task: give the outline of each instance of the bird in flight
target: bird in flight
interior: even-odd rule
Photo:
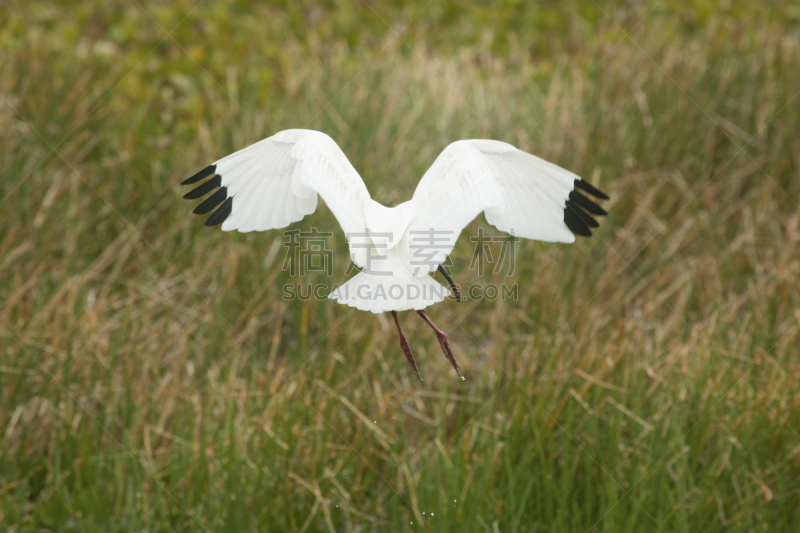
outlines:
[[[205,223],[206,227],[222,224],[222,230],[246,232],[283,228],[314,212],[321,196],[345,233],[352,261],[362,270],[329,295],[330,299],[372,313],[390,312],[398,330],[400,346],[417,377],[422,380],[410,346],[400,326],[397,312],[413,310],[432,328],[447,359],[460,376],[460,372],[447,336],[431,320],[423,310],[449,296],[449,289],[432,278],[437,271],[445,277],[457,301],[461,299],[455,283],[442,265],[454,247],[460,232],[482,211],[488,223],[513,236],[552,242],[574,243],[575,235],[592,236],[591,229],[599,225],[592,215],[603,216],[607,213],[588,196],[608,200],[608,196],[573,173],[501,141],[479,139],[454,141],[441,153],[421,179],[411,199],[390,209],[371,199],[364,182],[337,144],[326,134],[314,130],[293,129],[280,132],[221,159],[183,181],[182,185],[202,183],[183,197],[190,200],[208,196],[192,211],[196,214],[212,213]]]

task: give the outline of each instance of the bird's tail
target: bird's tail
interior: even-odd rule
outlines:
[[[329,298],[358,309],[378,313],[390,311],[419,310],[445,299],[449,294],[449,288],[437,282],[429,275],[415,276],[395,273],[391,275],[384,275],[366,272],[362,271],[330,294]]]

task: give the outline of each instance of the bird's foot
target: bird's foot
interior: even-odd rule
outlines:
[[[423,310],[418,310],[417,312],[419,316],[425,320],[435,333],[438,341],[445,355],[459,376],[461,376],[460,372],[460,368],[455,359],[448,339],[447,335],[434,324]]]
[[[460,372],[460,368],[455,359],[447,336],[445,333],[440,330],[436,332],[437,338],[442,349],[445,355],[459,376],[461,376]]]
[[[396,310],[391,312],[391,313],[397,327],[400,340],[400,345],[409,363],[420,381],[424,381],[419,371],[410,346],[400,326]]]
[[[410,346],[406,339],[403,337],[400,342],[400,345],[409,363],[420,381],[424,381],[419,371],[416,363]]]

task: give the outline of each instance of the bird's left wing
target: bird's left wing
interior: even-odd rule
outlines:
[[[452,250],[461,231],[480,213],[484,211],[488,223],[515,236],[551,242],[575,242],[574,234],[591,236],[590,227],[597,227],[597,222],[590,215],[606,215],[604,210],[580,192],[582,190],[604,200],[608,197],[573,173],[503,142],[492,140],[463,140],[452,143],[443,151],[420,181],[412,199],[414,218],[409,225],[408,234],[413,246],[415,240],[428,246],[432,257],[428,264],[431,271],[435,270]]]
[[[370,196],[362,179],[336,143],[328,135],[317,131],[296,129],[283,131],[223,158],[186,180],[182,184],[194,184],[206,178],[210,178],[184,196],[188,199],[198,199],[218,189],[195,208],[194,213],[205,214],[214,211],[206,222],[207,227],[221,224],[224,231],[237,230],[241,232],[260,231],[282,228],[315,211],[318,197],[322,197],[348,237],[365,232],[365,209]],[[362,249],[354,249],[351,242],[351,251],[357,258],[364,253]],[[364,261],[356,260],[359,265]]]

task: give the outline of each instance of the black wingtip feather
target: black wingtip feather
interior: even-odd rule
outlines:
[[[196,207],[193,211],[194,214],[202,215],[211,211],[227,198],[227,187],[222,187]]]
[[[201,197],[213,190],[221,185],[221,176],[215,176],[198,187],[190,191],[183,196],[183,198],[188,199],[196,199]]]
[[[205,226],[213,226],[218,225],[225,221],[231,213],[232,209],[232,198],[227,198],[222,204],[205,222]]]
[[[569,199],[593,215],[602,216],[606,216],[607,212],[598,205],[581,194],[579,191],[574,190],[569,193]]]
[[[197,182],[210,175],[214,174],[217,166],[212,164],[202,170],[189,178],[181,182],[181,185],[188,185]]]
[[[565,207],[564,212],[564,221],[567,226],[574,234],[588,237],[593,236],[587,225],[579,216],[574,213],[572,209]]]
[[[568,200],[566,203],[566,209],[572,210],[588,227],[593,228],[599,227],[599,223],[593,218],[588,214],[581,209],[572,201]]]
[[[574,182],[574,187],[582,189],[587,192],[601,199],[606,200],[610,198],[604,193],[598,189],[581,179],[576,179]]]

